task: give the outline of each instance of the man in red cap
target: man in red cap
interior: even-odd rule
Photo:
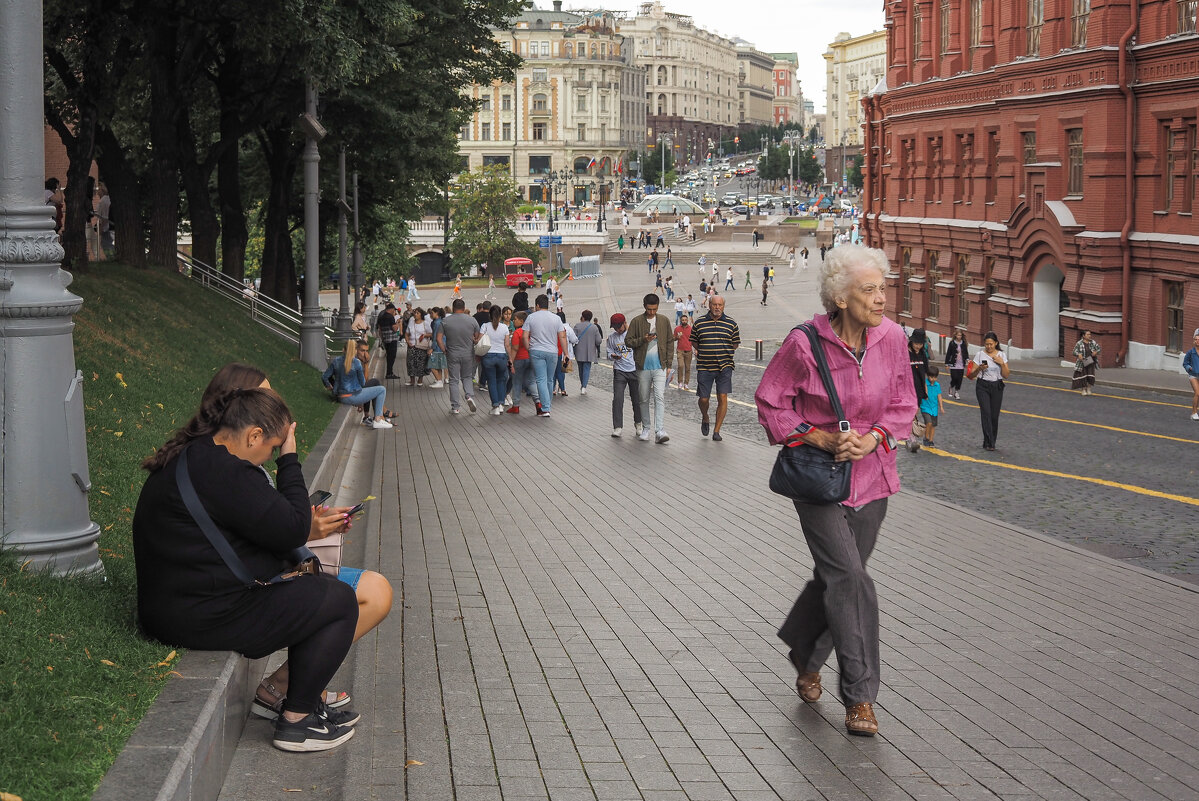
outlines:
[[[641,405],[637,401],[638,386],[636,367],[632,349],[625,344],[627,329],[626,317],[618,312],[610,317],[611,332],[606,341],[606,347],[609,359],[613,361],[613,401],[612,408],[613,426],[612,437],[621,437],[623,425],[623,406],[626,387],[632,404],[637,435],[641,434],[643,427]]]

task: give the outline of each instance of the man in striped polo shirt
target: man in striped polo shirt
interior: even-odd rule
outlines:
[[[695,353],[698,404],[702,417],[701,432],[704,437],[708,436],[710,428],[709,415],[709,401],[714,382],[718,399],[715,426],[711,431],[713,441],[722,441],[720,430],[727,413],[728,397],[731,387],[735,353],[741,341],[737,323],[724,314],[725,298],[717,295],[710,300],[708,314],[693,323],[690,339]]]

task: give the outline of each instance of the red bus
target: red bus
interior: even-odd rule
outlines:
[[[504,271],[506,278],[506,286],[511,287],[517,287],[522,281],[529,287],[534,287],[533,263],[530,258],[515,257],[504,260]]]

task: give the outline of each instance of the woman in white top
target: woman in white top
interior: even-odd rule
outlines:
[[[408,385],[423,386],[423,377],[430,372],[428,366],[429,357],[432,346],[432,337],[431,324],[426,318],[424,310],[418,307],[414,309],[406,331],[407,350],[406,365],[409,378]]]
[[[983,339],[983,348],[972,356],[967,366],[967,377],[976,381],[976,396],[980,409],[984,450],[996,451],[995,444],[1002,404],[1004,387],[1003,380],[1009,376],[1010,370],[1006,356],[1000,351],[998,336],[993,332],[988,332]]]
[[[494,304],[490,310],[490,321],[479,326],[481,333],[487,336],[490,342],[490,349],[482,358],[482,367],[491,400],[492,408],[491,415],[502,415],[509,375],[513,366],[509,358],[509,342],[510,334],[509,327],[502,322],[502,308]]]

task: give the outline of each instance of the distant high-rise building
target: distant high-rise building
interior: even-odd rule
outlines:
[[[459,149],[466,169],[486,164],[506,164],[522,195],[531,202],[551,200],[546,181],[550,174],[566,168],[574,177],[557,200],[593,203],[598,192],[608,199],[616,193],[628,155],[643,147],[646,124],[646,70],[632,63],[631,43],[618,32],[615,16],[605,12],[586,15],[561,11],[561,0],[554,0],[552,11],[529,6],[511,19],[510,26],[495,32],[497,43],[525,58],[513,82],[471,87],[466,91],[479,102],[478,109],[460,133]]]
[[[647,121],[642,131],[644,145],[657,146],[669,136],[670,161],[696,160],[710,149],[731,150],[739,121],[738,72],[736,47],[731,40],[697,27],[690,16],[666,11],[661,2],[645,2],[635,17],[620,24],[620,32],[628,43],[633,63],[646,70]]]
[[[773,124],[774,70],[775,61],[773,57],[758,50],[748,42],[739,39],[736,44],[736,52],[738,65],[739,119],[739,127],[750,128]]]
[[[826,176],[830,182],[841,184],[844,180],[847,167],[861,151],[862,140],[860,99],[873,90],[886,74],[887,64],[887,36],[884,30],[855,37],[847,33],[839,33],[824,55],[826,62],[826,143],[833,158],[827,159]]]

